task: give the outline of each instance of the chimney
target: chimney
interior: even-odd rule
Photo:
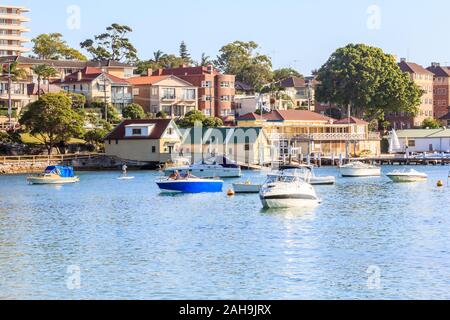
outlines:
[[[401,57],[400,62],[407,62],[406,58],[402,58]]]
[[[208,65],[207,69],[210,74],[213,74],[214,69],[213,65]]]
[[[77,81],[81,81],[82,79],[82,71],[78,71],[77,74]]]
[[[147,76],[152,76],[153,74],[153,70],[150,68],[148,68],[147,71]]]
[[[180,68],[187,68],[188,67],[187,64],[183,63],[184,64],[180,65]]]
[[[432,67],[437,68],[435,67],[440,67],[440,63],[434,62],[432,62],[431,65]]]

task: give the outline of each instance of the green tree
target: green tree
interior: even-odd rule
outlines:
[[[164,119],[168,118],[168,116],[166,112],[165,111],[161,111],[156,114],[156,118]]]
[[[94,101],[89,104],[89,108],[92,109],[96,109],[100,112],[102,119],[106,119],[105,114],[105,110],[107,110],[107,122],[114,124],[120,122],[120,116],[115,107],[110,103],[107,104],[106,109],[105,106],[105,102],[100,100],[96,101]]]
[[[223,125],[223,121],[221,119],[212,117],[208,117],[202,113],[203,112],[196,110],[194,110],[189,112],[183,117],[178,120],[177,123],[181,128],[189,128],[194,127],[196,122],[200,122],[205,127],[218,127]]]
[[[179,55],[182,60],[187,64],[191,64],[192,63],[192,59],[187,47],[186,43],[183,40],[180,45],[179,51]]]
[[[422,128],[425,129],[427,128],[432,129],[438,129],[443,127],[443,125],[439,120],[429,117],[431,118],[427,118],[423,121]]]
[[[98,150],[103,144],[103,138],[110,132],[102,128],[95,128],[97,129],[90,130],[86,132],[84,136],[84,140],[88,143],[94,145]]]
[[[215,62],[215,66],[221,71],[227,74],[232,74],[236,75],[236,80],[252,85],[257,91],[261,90],[263,86],[270,82],[272,78],[272,64],[271,60],[268,56],[260,54],[255,51],[259,48],[258,44],[252,41],[248,42],[236,41],[221,48],[220,53]]]
[[[39,64],[41,65],[37,65],[32,68],[33,72],[37,75],[38,87],[38,97],[40,97],[41,85],[42,80],[47,80],[48,85],[47,92],[51,91],[50,90],[50,78],[55,77],[59,74],[57,70],[53,67],[49,65],[45,64]]]
[[[197,62],[197,66],[200,66],[205,67],[213,64],[213,62],[211,60],[210,55],[209,57],[206,53],[202,53],[201,57],[199,62]]]
[[[2,77],[7,77],[10,73],[11,77],[11,81],[18,81],[27,79],[28,75],[26,71],[22,68],[19,68],[17,62],[13,62],[10,66],[6,65],[2,65]]]
[[[64,93],[49,93],[40,97],[39,100],[28,105],[27,109],[20,119],[20,123],[24,126],[31,135],[42,141],[47,149],[49,156],[54,147],[62,142],[66,143],[72,138],[77,138],[83,136],[84,132],[83,126],[85,121],[77,112],[72,109],[72,100]]]
[[[80,44],[81,48],[87,50],[92,56],[93,60],[97,61],[108,60],[112,60],[130,63],[134,63],[138,60],[137,55],[137,50],[133,45],[127,36],[134,30],[127,26],[114,23],[105,29],[107,31],[99,35],[94,36],[94,40],[88,39],[81,43]]]
[[[86,98],[83,94],[71,93],[67,93],[72,102],[72,108],[76,110],[81,110],[85,108],[86,102]]]
[[[379,117],[388,112],[404,112],[412,114],[417,113],[423,91],[410,79],[409,75],[401,71],[393,56],[386,54],[380,49],[362,44],[349,44],[348,46],[338,49],[319,70],[317,80],[321,83],[317,86],[316,93],[317,100],[321,102],[330,102],[343,107],[351,106],[352,114],[361,118],[365,116],[369,120]]]
[[[73,60],[77,60],[86,61],[87,59],[84,55],[75,49],[71,48],[67,44],[62,38],[62,34],[58,33],[51,33],[47,34],[41,34],[31,40],[34,44],[33,48],[33,52],[39,59],[56,60],[66,59]]]
[[[303,75],[296,70],[292,68],[279,68],[281,69],[274,70],[273,73],[273,80],[276,81],[280,81],[288,78],[293,76],[301,78],[303,78]]]
[[[122,113],[124,118],[129,119],[142,119],[145,117],[145,113],[143,108],[139,104],[133,103],[128,105],[124,108]]]

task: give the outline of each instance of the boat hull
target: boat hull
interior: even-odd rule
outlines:
[[[164,192],[168,192],[173,193],[171,192],[188,193],[213,193],[222,192],[223,188],[223,181],[214,180],[212,181],[163,181],[157,182],[158,187]]]
[[[215,168],[207,169],[209,168],[203,169],[193,169],[195,168],[190,169],[186,168],[182,169],[171,168],[164,171],[165,176],[170,176],[177,170],[181,175],[185,175],[190,174],[197,177],[202,178],[239,178],[243,175],[241,169],[231,168],[232,169],[225,168],[219,169]]]
[[[261,199],[264,209],[274,209],[295,208],[299,208],[312,207],[316,206],[320,204],[320,200],[316,198],[310,197],[306,197],[302,196],[298,197],[294,195],[287,195],[289,196],[263,197],[262,195]]]
[[[419,182],[423,182],[428,180],[428,177],[424,176],[420,176],[404,175],[399,175],[391,174],[386,176],[394,182],[399,183]]]
[[[381,175],[381,168],[345,168],[343,166],[340,170],[342,177],[380,177]]]
[[[233,184],[233,189],[235,193],[249,193],[247,194],[255,193],[259,193],[262,187],[262,185],[244,184]]]
[[[312,185],[333,185],[336,183],[336,179],[334,176],[324,177],[319,177],[315,176],[311,178],[309,183]]]
[[[28,177],[27,180],[29,184],[37,185],[54,184],[70,184],[79,182],[81,180],[77,177],[69,178],[52,178],[32,177]]]

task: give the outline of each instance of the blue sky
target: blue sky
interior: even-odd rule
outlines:
[[[140,59],[150,58],[153,52],[160,49],[167,53],[176,53],[182,39],[186,42],[194,59],[198,59],[203,51],[214,58],[222,45],[237,40],[253,40],[261,45],[260,51],[271,56],[275,67],[292,66],[307,74],[313,69],[321,66],[335,49],[351,42],[378,46],[387,52],[426,65],[433,61],[450,64],[450,44],[447,25],[450,2],[446,0],[394,0],[335,0],[230,0],[226,1],[208,0],[169,0],[163,1],[145,0],[22,0],[9,3],[24,5],[32,9],[28,15],[32,20],[28,25],[33,31],[28,35],[32,37],[40,33],[61,32],[69,44],[75,47],[85,39],[102,32],[107,25],[115,22],[130,25],[134,30],[131,39],[139,51]],[[67,10],[72,4],[80,8],[80,28],[68,28],[67,23],[69,16]]]

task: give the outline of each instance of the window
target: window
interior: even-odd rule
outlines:
[[[195,90],[196,89],[184,89],[184,99],[187,100],[195,100],[195,95],[196,97]]]
[[[210,81],[202,81],[201,85],[203,89],[204,88],[212,88],[212,82]]]
[[[212,96],[210,95],[204,95],[203,97],[203,101],[211,101],[212,100]]]
[[[175,88],[163,88],[162,92],[163,92],[162,96],[164,96],[161,98],[166,99],[175,99]]]
[[[245,151],[250,151],[250,144],[246,143],[248,144],[245,144]]]
[[[220,100],[223,102],[229,102],[230,100],[230,96],[226,95],[222,95],[224,96],[221,96]]]
[[[231,85],[229,81],[222,81],[220,84],[221,88],[230,88]]]
[[[156,153],[156,146],[152,146],[152,153]]]
[[[167,134],[170,135],[174,134],[173,133],[173,129],[172,128],[168,128],[167,130]]]
[[[133,135],[140,135],[138,136],[142,135],[142,129],[137,128],[139,129],[133,129],[132,132]]]
[[[416,141],[414,140],[408,140],[408,147],[416,147]]]

